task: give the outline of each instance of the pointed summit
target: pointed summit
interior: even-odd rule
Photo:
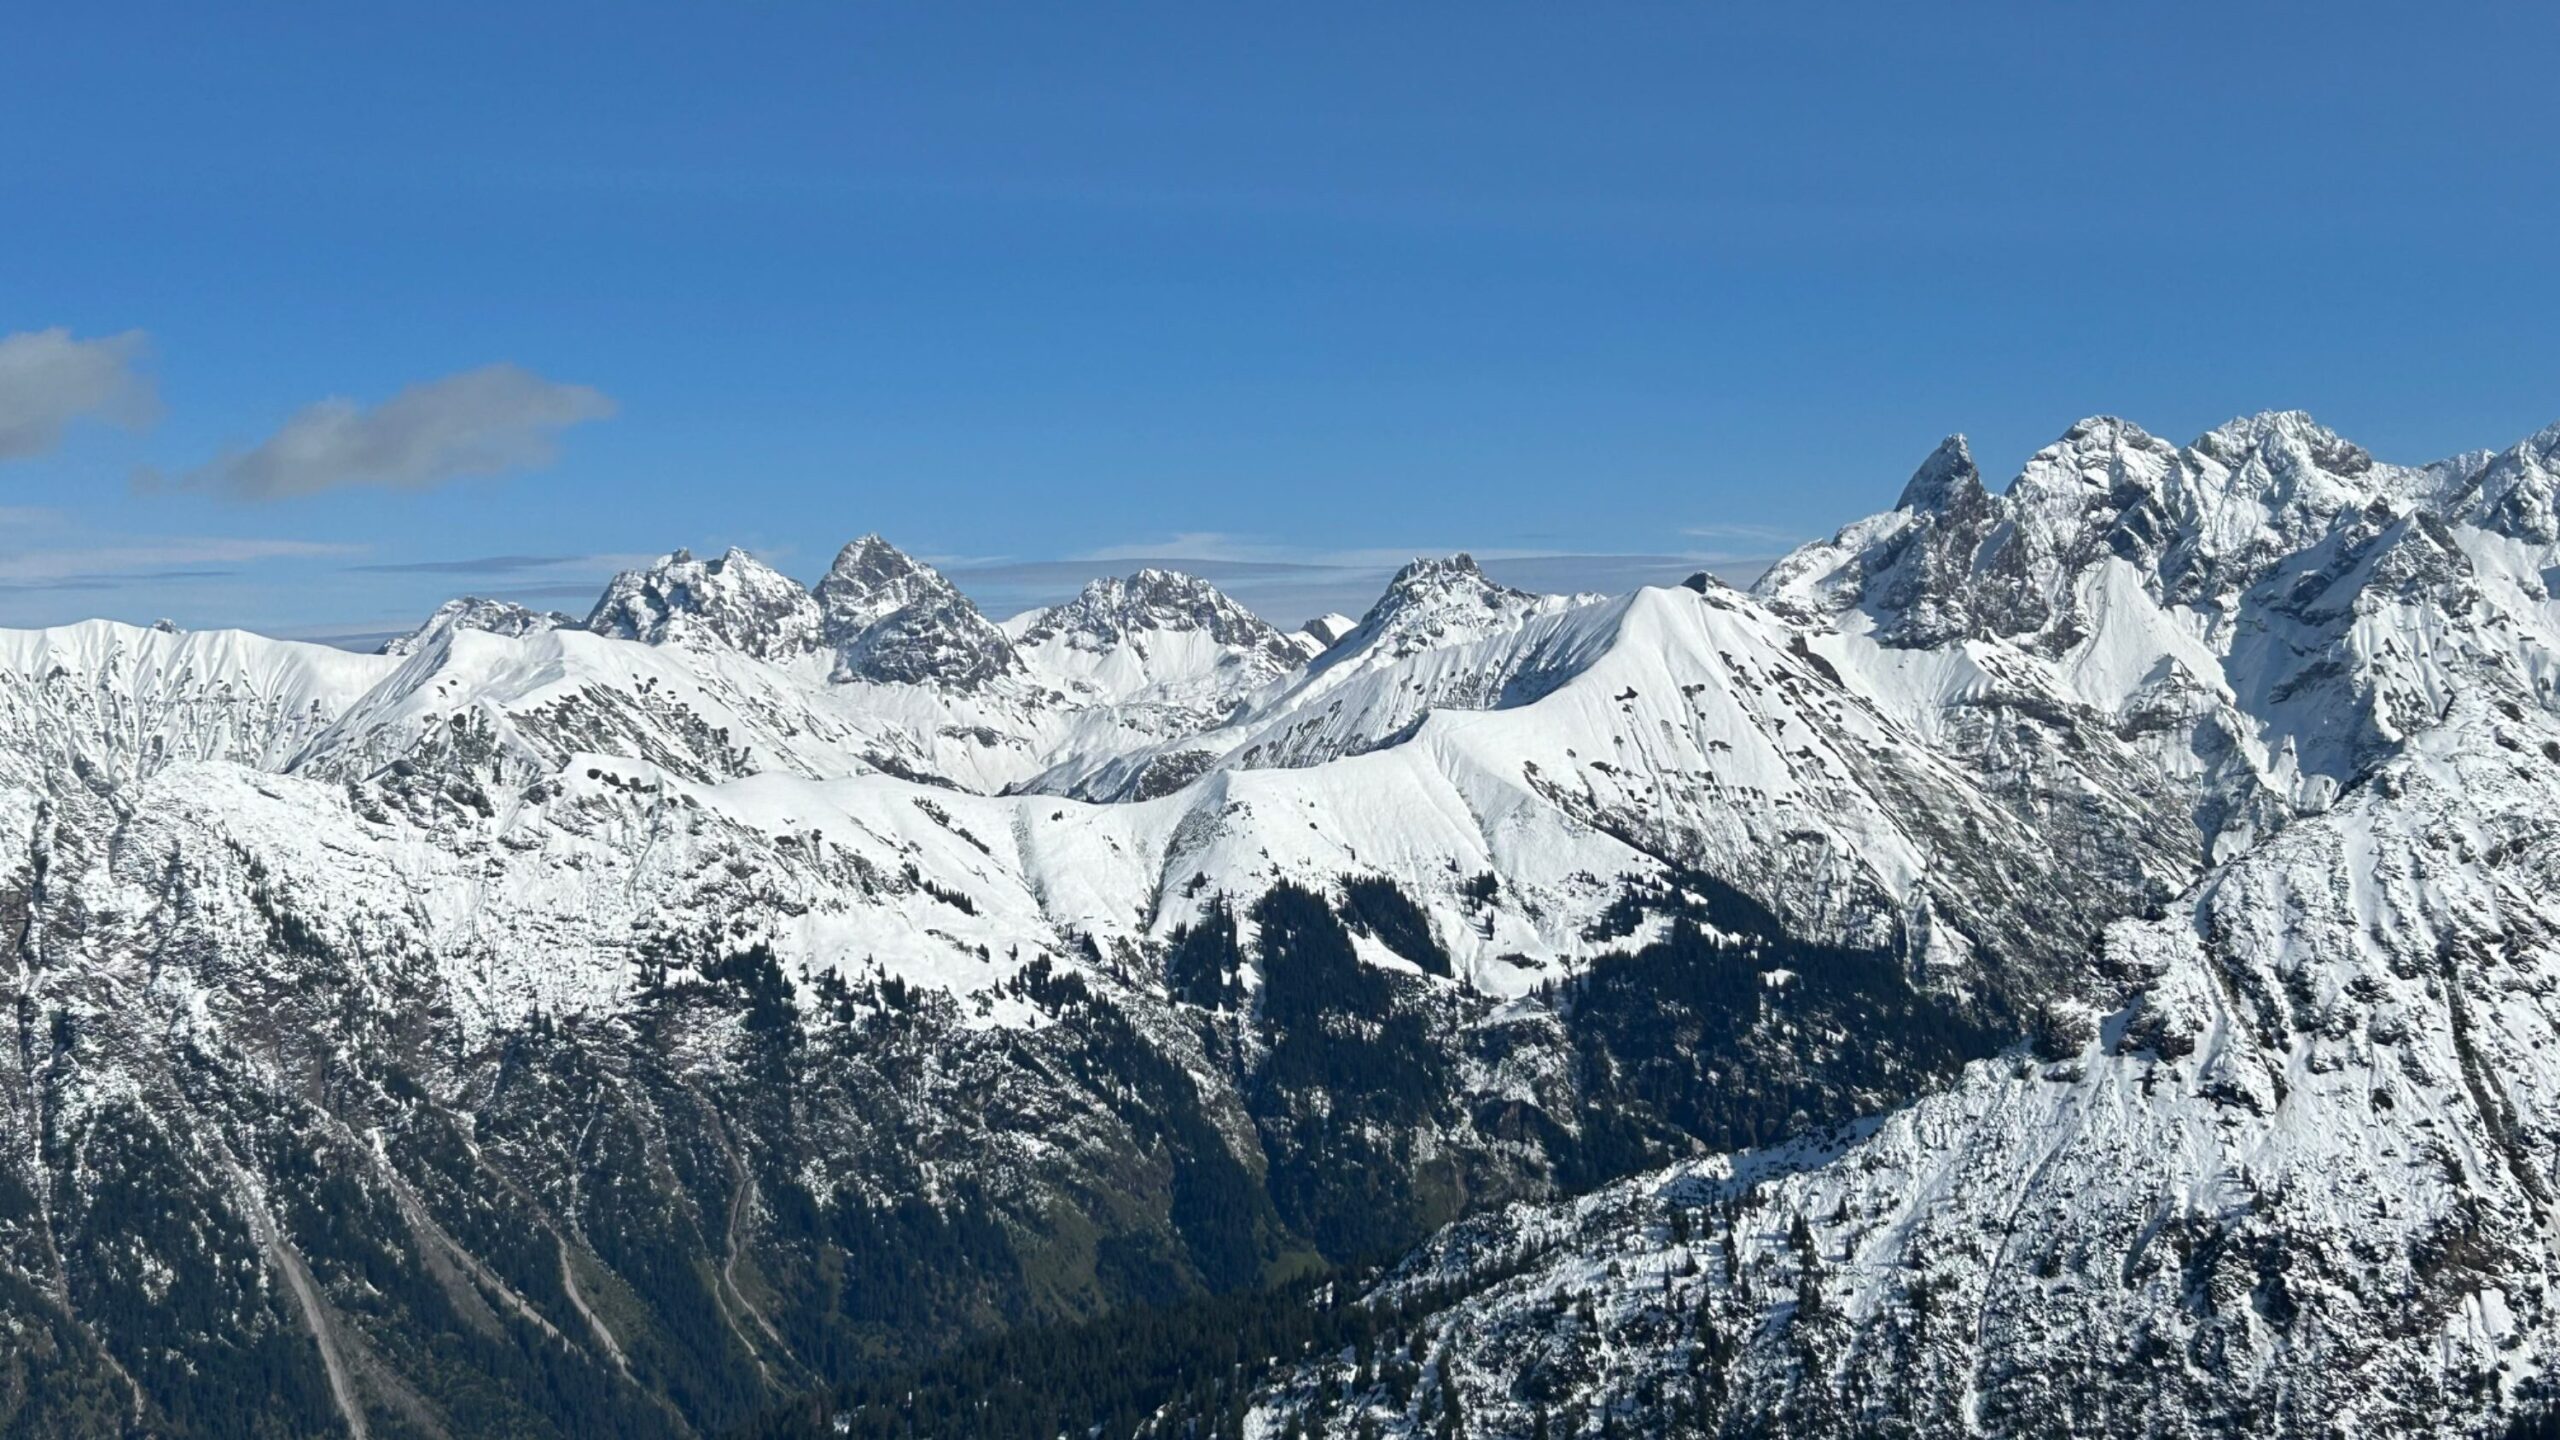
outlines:
[[[778,660],[813,651],[818,645],[819,619],[816,603],[805,588],[734,546],[712,562],[697,560],[687,549],[676,549],[646,569],[622,572],[612,580],[585,625],[597,634],[652,643],[714,644],[765,660]]]
[[[1514,622],[1547,606],[1549,599],[1500,584],[1486,576],[1470,553],[1463,552],[1447,557],[1420,557],[1401,568],[1352,633],[1325,654],[1330,663],[1354,651],[1395,656],[1466,640]]]
[[[906,555],[876,534],[867,534],[844,546],[813,592],[821,611],[824,643],[841,648],[892,613],[923,596],[957,593],[939,573]]]
[[[2336,474],[2357,474],[2374,465],[2370,454],[2300,410],[2268,411],[2233,419],[2199,437],[2191,448],[2199,453],[2229,462],[2251,453],[2299,452]]]
[[[1896,508],[1908,511],[1943,511],[1955,502],[1983,492],[1983,483],[1965,437],[1961,433],[1947,436],[1908,480]]]
[[[823,643],[838,652],[836,679],[975,688],[1019,666],[1011,642],[944,576],[871,533],[846,545],[814,592]]]

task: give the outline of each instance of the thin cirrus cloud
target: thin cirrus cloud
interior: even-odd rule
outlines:
[[[45,536],[46,543],[0,548],[0,594],[33,595],[54,592],[102,592],[139,589],[194,582],[219,582],[237,578],[243,566],[261,566],[273,562],[341,558],[362,554],[361,546],[289,539],[195,536],[110,537],[92,541]]]
[[[77,575],[133,575],[233,566],[267,561],[348,557],[364,553],[360,545],[290,539],[206,536],[153,536],[112,539],[99,543],[55,543],[0,550],[0,582],[52,580]]]
[[[546,556],[509,554],[466,558],[354,565],[345,568],[355,572],[393,574],[489,575],[506,575],[578,563],[588,558],[580,556]]]
[[[85,340],[76,338],[64,327],[0,335],[0,462],[33,457],[55,450],[74,421],[95,418],[132,428],[149,423],[157,414],[156,392],[149,378],[137,370],[148,344],[139,330]]]
[[[615,413],[612,399],[590,386],[554,382],[516,365],[499,363],[410,386],[375,407],[336,397],[304,407],[264,442],[171,477],[147,470],[136,475],[138,488],[195,490],[247,502],[275,501],[352,488],[424,490],[459,479],[539,467],[554,458],[559,432]]]
[[[239,571],[226,569],[179,569],[169,570],[105,574],[74,574],[28,580],[0,579],[0,591],[43,593],[75,591],[113,591],[137,585],[236,577]]]
[[[1777,527],[1744,523],[1714,523],[1687,527],[1681,532],[1690,537],[1733,544],[1738,543],[1762,554],[1775,554],[1794,548],[1803,538],[1796,532]]]

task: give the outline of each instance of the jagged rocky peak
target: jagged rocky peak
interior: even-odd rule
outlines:
[[[514,638],[579,625],[575,617],[556,611],[537,611],[514,602],[467,595],[445,601],[415,630],[385,642],[376,653],[399,656],[413,654],[439,636],[458,630],[480,631]]]
[[[2380,506],[2395,512],[2425,505],[2454,486],[2456,462],[2423,470],[2386,466],[2299,411],[2273,411],[2229,422],[2180,448],[2122,419],[2104,415],[2081,420],[2030,458],[2005,493],[1988,493],[1959,436],[1944,442],[1915,473],[1893,515],[1855,525],[1774,565],[1760,591],[1801,611],[1825,611],[1849,601],[1876,617],[1879,637],[1893,645],[1929,647],[1961,637],[2052,635],[2061,644],[2087,631],[2077,589],[2094,567],[2120,560],[2163,602],[2227,607],[2284,557],[2316,543],[2345,517]]]
[[[2252,522],[2282,548],[2294,549],[2314,539],[2340,516],[2383,500],[2399,509],[2423,502],[2435,486],[2426,471],[2377,464],[2367,450],[2340,437],[2300,411],[2265,413],[2228,422],[2198,438],[2182,454],[2177,480],[2190,492],[2190,528],[2222,550],[2239,549],[2259,537],[2235,533]],[[2233,519],[2217,527],[2214,522],[2226,514]]]
[[[1037,645],[1057,638],[1085,651],[1106,649],[1151,632],[1198,632],[1218,643],[1283,668],[1293,667],[1304,653],[1281,632],[1205,580],[1177,571],[1146,567],[1125,577],[1109,577],[1090,582],[1073,600],[1041,613],[1023,633],[1024,643]]]
[[[2319,423],[2305,411],[2265,411],[2251,416],[2235,418],[2199,437],[2189,448],[2194,454],[2237,467],[2255,457],[2271,472],[2297,472],[2306,465],[2331,474],[2351,476],[2370,472],[2376,464],[2369,452]]]
[[[836,679],[969,688],[980,686],[1020,667],[1011,642],[948,578],[872,533],[845,545],[814,593],[823,643],[837,652]]]
[[[2177,449],[2126,420],[2104,415],[2085,418],[2070,426],[2060,438],[2032,455],[2005,495],[2012,507],[2075,511],[2094,502],[2155,491],[2177,463]]]
[[[2446,463],[2446,513],[2468,517],[2487,528],[2538,545],[2560,541],[2560,423],[2555,423],[2506,451],[2469,455]]]
[[[1797,618],[1816,619],[1858,607],[1875,619],[1879,637],[1889,644],[1926,647],[1970,633],[1975,629],[1974,592],[1982,585],[1975,562],[2012,501],[1988,491],[1963,434],[1944,438],[1908,478],[1894,510],[1853,523],[1829,539],[1806,544],[1778,559],[1750,587],[1754,594]],[[2073,428],[2084,444],[2116,422],[2093,419]],[[2042,453],[2058,471],[2067,440]],[[2066,501],[2080,499],[2076,483],[2064,486]]]
[[[1868,599],[1882,615],[1879,634],[1888,644],[1931,647],[1965,635],[1981,623],[1974,606],[1973,563],[2001,517],[2003,505],[1987,491],[1964,436],[1957,434],[1945,438],[1908,480],[1896,510],[1913,521],[1869,559]]]
[[[822,615],[824,643],[840,648],[858,638],[862,632],[894,612],[922,598],[956,594],[956,589],[934,569],[908,556],[876,534],[868,534],[844,546],[814,591]]]
[[[817,603],[806,588],[734,546],[712,561],[702,561],[680,548],[645,569],[622,572],[611,581],[585,625],[597,634],[655,644],[719,645],[763,660],[779,660],[812,652],[819,645],[820,621]]]
[[[1957,434],[1948,436],[1917,469],[1907,483],[1897,504],[1899,510],[1937,512],[1988,496],[1965,436]]]
[[[2370,459],[2298,413],[2282,412],[2230,423],[2188,447],[2176,447],[2119,418],[2102,416],[2081,421],[2031,458],[2001,500],[1999,532],[1987,538],[1978,566],[1949,566],[1932,580],[1947,605],[1946,587],[1968,589],[1973,633],[2018,636],[2045,634],[2064,644],[2088,629],[2078,590],[2080,579],[2111,559],[2127,563],[2155,597],[2170,603],[2227,605],[2281,556],[2311,543],[2341,514],[2375,498],[2373,481],[2347,477],[2373,470]],[[1913,636],[1928,644],[1944,636]]]
[[[2282,539],[2299,543],[2303,526],[2317,527],[2378,498],[2411,504],[2426,497],[2428,471],[2378,465],[2369,453],[2300,411],[2269,411],[2228,421],[2180,449],[2112,416],[2084,420],[2030,460],[2011,496],[2024,505],[2066,496],[2111,515],[2136,508],[2149,498],[2181,529],[2192,532],[2269,525],[2286,532]]]
[[[1543,607],[1544,597],[1499,584],[1485,575],[1471,554],[1463,552],[1444,558],[1422,556],[1400,569],[1348,639],[1362,649],[1397,656],[1468,639],[1515,621]]]
[[[1363,621],[1412,610],[1442,607],[1500,609],[1510,603],[1535,599],[1527,593],[1498,584],[1485,575],[1471,553],[1461,552],[1446,558],[1418,557],[1399,570]]]

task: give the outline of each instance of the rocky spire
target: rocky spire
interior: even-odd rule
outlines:
[[[846,545],[814,592],[822,642],[837,653],[837,679],[975,688],[1020,667],[1011,642],[944,576],[873,534]]]
[[[1963,434],[1948,435],[1907,481],[1896,508],[1908,511],[1941,511],[1985,494],[1982,479]]]

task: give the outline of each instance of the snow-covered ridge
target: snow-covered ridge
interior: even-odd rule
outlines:
[[[1485,575],[1472,556],[1462,552],[1446,558],[1420,558],[1406,565],[1392,578],[1385,592],[1350,632],[1336,639],[1317,669],[1334,669],[1349,663],[1374,664],[1500,632],[1535,614],[1596,598],[1540,596],[1498,584]]]
[[[2483,676],[2547,703],[2560,666],[2560,609],[2541,579],[2560,554],[2536,527],[2553,491],[2560,426],[2512,448],[2415,468],[2386,466],[2295,413],[2235,422],[2178,449],[2111,418],[2082,421],[1998,494],[1987,489],[1959,436],[1938,448],[1903,488],[1900,507],[1787,557],[1749,595],[1718,585],[1617,598],[1535,596],[1494,584],[1467,555],[1408,565],[1358,624],[1293,640],[1197,578],[1157,570],[1096,582],[1069,603],[993,625],[943,576],[872,535],[846,546],[814,592],[736,549],[706,562],[680,550],[611,582],[583,631],[488,601],[449,604],[385,660],[341,662],[252,637],[124,640],[131,658],[224,649],[237,674],[226,687],[183,665],[175,675],[224,698],[173,704],[160,666],[88,701],[91,762],[129,776],[172,758],[226,758],[343,783],[403,762],[449,764],[458,743],[528,785],[588,754],[620,755],[704,785],[757,775],[896,780],[984,793],[1022,791],[1130,803],[1252,770],[1311,770],[1417,744],[1445,774],[1606,829],[1656,862],[1707,867],[1825,934],[1919,926],[1943,955],[2053,953],[2015,927],[2051,907],[2032,882],[1995,881],[1957,831],[2049,833],[2120,898],[2172,893],[2204,864],[2323,806]],[[12,664],[26,755],[59,750],[67,701],[32,657]],[[201,722],[211,732],[119,741],[118,710],[152,710],[161,729]]]
[[[287,766],[308,742],[401,664],[395,657],[358,655],[321,645],[274,640],[241,631],[181,631],[93,621],[45,630],[0,630],[0,762],[16,786],[39,786],[49,774],[78,774],[117,784],[179,760],[220,760],[268,770]]]
[[[472,630],[513,637],[579,625],[577,618],[556,611],[540,612],[506,601],[466,595],[441,604],[417,629],[383,643],[378,654],[402,656],[414,653],[448,630]]]
[[[1278,673],[1295,668],[1304,657],[1278,630],[1202,579],[1178,572],[1148,567],[1123,577],[1096,579],[1067,603],[1020,617],[1009,626],[1021,644],[1040,648],[1055,643],[1086,653],[1105,653],[1134,639],[1142,641],[1161,635],[1196,633]]]
[[[1410,565],[1365,616],[1284,636],[1195,578],[1145,571],[997,626],[932,569],[866,536],[812,590],[743,553],[669,556],[614,580],[588,624],[458,601],[389,655],[98,623],[0,636],[0,984],[21,1014],[0,1121],[0,1323],[86,1356],[95,1394],[185,1386],[205,1343],[118,1330],[161,1304],[250,1332],[344,1337],[379,1415],[422,1413],[449,1342],[521,1332],[652,1424],[683,1401],[655,1367],[698,1364],[746,1408],[809,1384],[844,1306],[827,1245],[912,1202],[975,1206],[952,1292],[976,1310],[1032,1275],[1064,1313],[1092,1314],[1108,1249],[1153,1293],[1231,1283],[1402,1242],[1487,1197],[1527,1197],[1442,1234],[1392,1287],[1453,1286],[1428,1317],[1429,1383],[1345,1401],[1357,1368],[1288,1356],[1256,1430],[1428,1431],[1422,1396],[1453,1388],[1482,1428],[1611,1412],[1633,1434],[1681,1413],[1731,1431],[2444,1433],[2495,1428],[2548,1370],[2560,1148],[2560,841],[2557,427],[2505,451],[2395,468],[2290,413],[2170,446],[2118,420],[2084,421],[1995,493],[1959,439],[1938,447],[1887,511],[1789,557],[1753,592],[1701,581],[1613,597],[1524,595],[1459,557]],[[81,1209],[86,1194],[161,1195],[200,1224],[156,1230]],[[1401,1196],[1401,1231],[1337,1227],[1306,1198],[1340,1192],[1364,1210]],[[1798,1007],[1852,975],[1878,1009]],[[1554,1194],[1687,1156],[1667,1171],[1560,1204]],[[1748,1016],[1764,1049],[1703,1038]]]

